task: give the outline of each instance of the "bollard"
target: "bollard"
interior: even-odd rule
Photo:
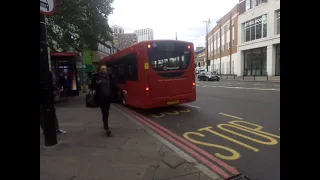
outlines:
[[[255,74],[253,76],[255,81]]]
[[[266,77],[268,82],[268,72],[266,72]]]
[[[235,78],[235,73],[234,75],[234,80]]]
[[[228,73],[227,75],[227,80],[228,78]]]

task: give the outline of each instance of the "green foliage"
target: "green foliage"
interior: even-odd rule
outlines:
[[[113,0],[57,0],[56,13],[52,16],[47,17],[47,22],[48,40],[50,48],[55,51],[60,48],[64,51],[70,50],[70,48],[74,49],[78,51],[82,51],[86,48],[87,49],[96,49],[97,41],[108,41],[112,39],[112,31],[108,23],[108,15],[112,13],[113,9],[111,6]]]

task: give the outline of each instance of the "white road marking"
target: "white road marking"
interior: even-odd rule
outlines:
[[[254,84],[252,85],[259,86],[264,86],[264,84]]]
[[[196,86],[201,86],[198,84],[196,84]]]
[[[214,87],[223,88],[238,89],[242,89],[255,90],[270,91],[280,91],[280,89],[269,89],[255,88],[251,88],[241,87],[237,87],[223,86],[211,86]]]
[[[270,88],[255,88],[243,87],[227,86],[221,86],[217,85],[215,86],[210,86],[209,87],[218,88],[222,88],[237,89],[252,90],[268,91],[280,91],[280,89]],[[208,87],[208,86],[200,86],[203,87]]]
[[[279,87],[281,86],[279,85],[273,85]]]
[[[218,114],[225,116],[226,116],[237,119],[242,120],[243,120],[243,118],[231,115],[219,112],[221,113]]]
[[[201,109],[201,107],[189,104],[183,104],[186,106],[193,107],[191,108]]]
[[[237,83],[238,85],[243,83]]]

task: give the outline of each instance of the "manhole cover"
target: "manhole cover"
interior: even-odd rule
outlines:
[[[231,177],[225,180],[252,180],[244,175],[240,174],[239,174],[238,175]]]

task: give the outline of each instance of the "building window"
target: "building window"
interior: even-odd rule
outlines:
[[[225,63],[222,63],[221,66],[221,74],[225,74],[224,69],[225,71]]]
[[[267,3],[267,0],[246,0],[245,5],[246,7],[246,11],[262,4]]]
[[[251,8],[251,0],[246,0],[245,4],[246,8],[246,10],[252,9]]]
[[[267,48],[265,47],[261,48],[253,49],[245,51],[244,52],[244,75],[247,76],[251,76],[255,75],[257,76],[266,75],[267,54]]]
[[[276,11],[277,22],[276,20],[277,24],[276,23],[277,30],[277,34],[280,34],[280,10]]]
[[[234,61],[231,61],[231,74],[234,74]]]
[[[280,44],[278,44],[275,46],[276,50],[276,64],[275,69],[276,67],[275,74],[276,76],[280,76]]]
[[[245,28],[242,30],[245,32],[244,35],[244,41],[246,42],[262,38],[267,37],[267,16],[265,13],[265,15],[255,18],[244,23],[242,24],[245,24],[241,27]]]

